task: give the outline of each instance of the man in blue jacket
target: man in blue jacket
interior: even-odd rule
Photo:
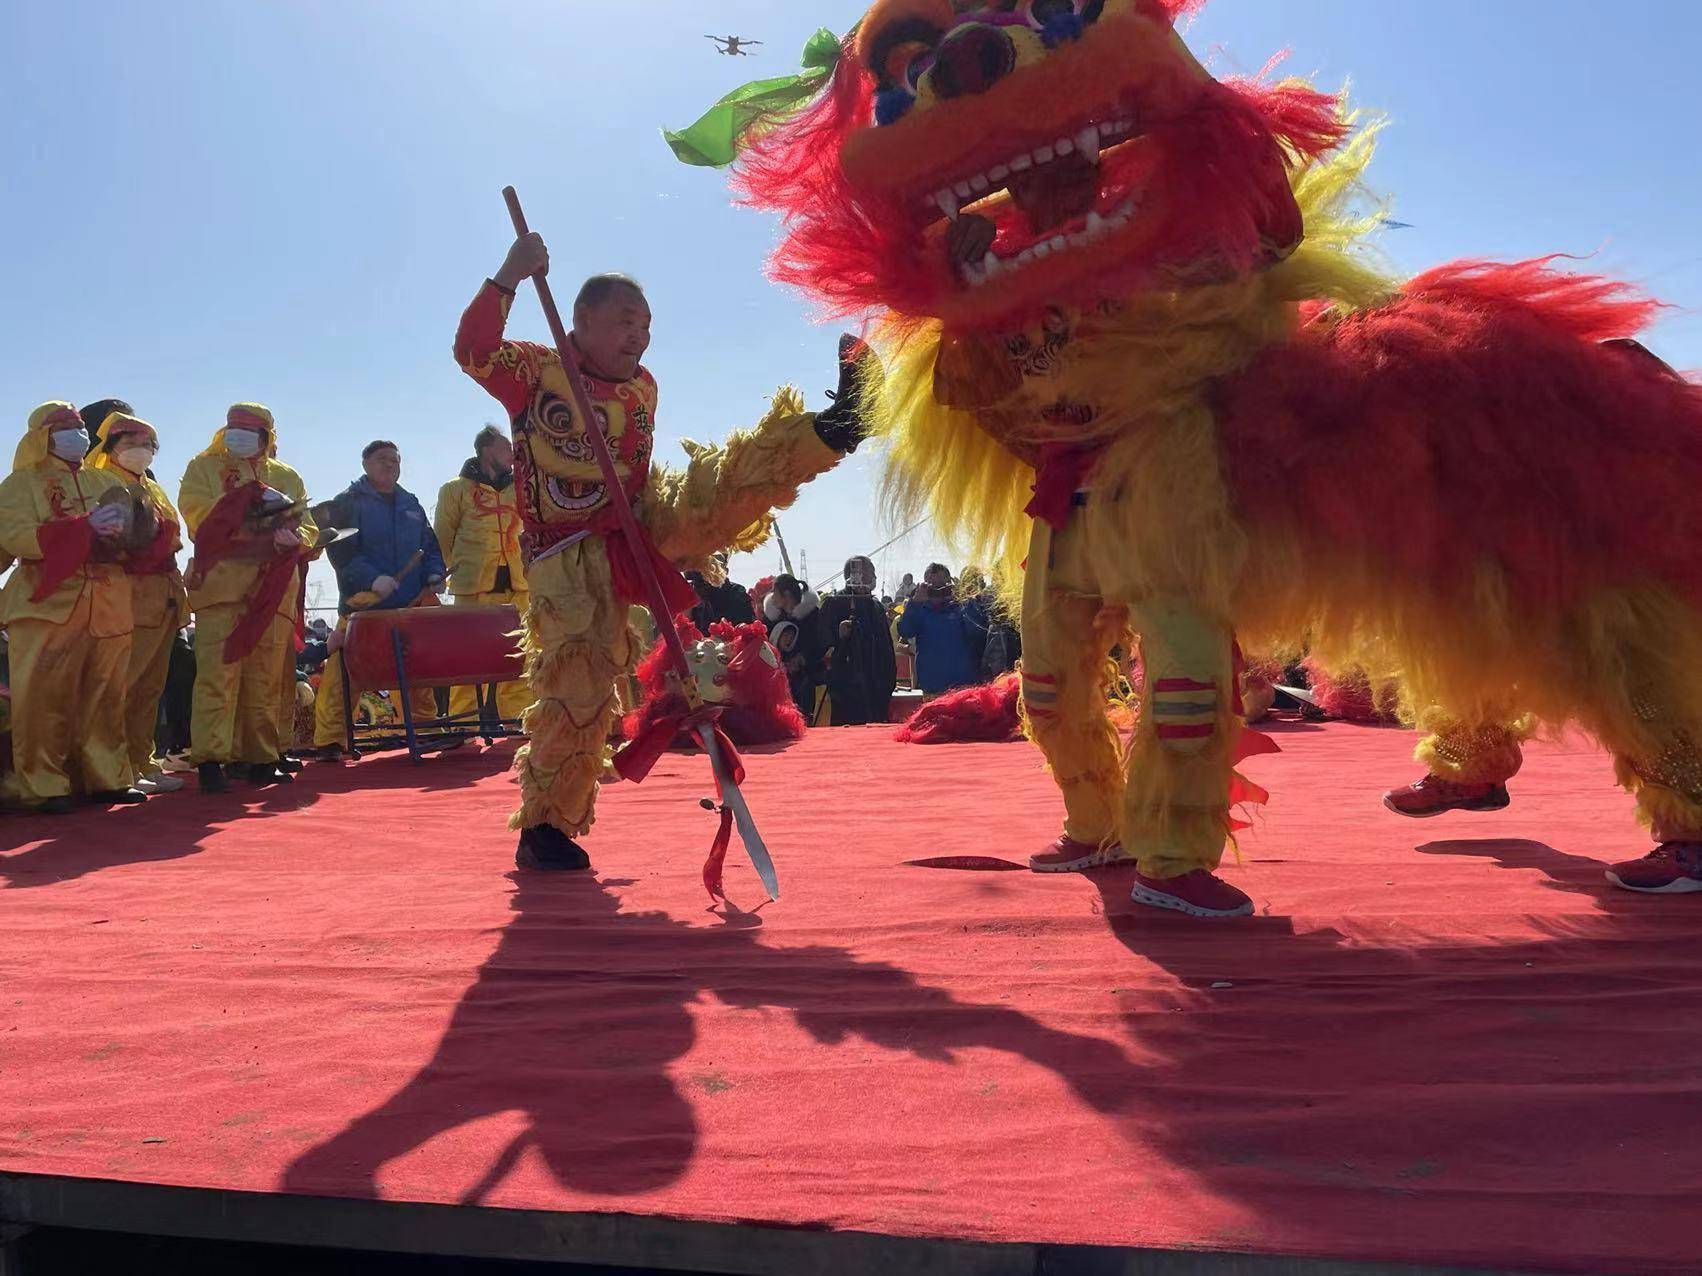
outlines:
[[[351,611],[391,609],[437,604],[437,596],[444,593],[447,571],[431,522],[419,500],[400,486],[401,460],[398,446],[387,440],[375,440],[362,449],[363,474],[332,502],[335,527],[354,530],[356,534],[332,546],[327,553],[338,577],[340,621],[330,641],[333,652],[325,666],[315,705],[315,743],[323,758],[340,757],[344,740],[341,641]],[[435,697],[429,689],[415,690],[411,708],[416,718],[436,717]]]
[[[975,653],[977,638],[984,637],[984,629],[978,626],[967,604],[956,600],[950,570],[937,562],[930,565],[898,622],[898,637],[911,643],[915,651],[916,685],[929,698],[977,681]]]

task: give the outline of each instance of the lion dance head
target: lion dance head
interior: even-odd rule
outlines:
[[[1077,305],[1229,278],[1287,256],[1302,238],[1302,219],[1290,189],[1289,168],[1338,144],[1343,134],[1335,99],[1302,85],[1216,80],[1187,50],[1174,24],[1204,0],[879,0],[859,23],[825,93],[801,115],[751,141],[735,180],[747,202],[782,213],[788,225],[772,266],[778,280],[804,289],[835,315],[880,311],[900,321],[937,321],[950,329],[997,326],[1055,305]],[[952,230],[963,218],[982,219],[974,236]],[[949,251],[967,241],[970,255]]]
[[[720,724],[736,745],[749,746],[778,743],[803,737],[807,725],[793,702],[786,675],[761,623],[742,625],[717,620],[704,637],[688,619],[677,622],[702,703],[721,709]],[[685,698],[670,684],[668,652],[659,642],[638,666],[637,675],[645,696],[641,705],[626,716],[621,730],[627,739],[637,739],[651,724],[686,712]],[[692,731],[682,731],[678,744],[689,745],[696,741]]]

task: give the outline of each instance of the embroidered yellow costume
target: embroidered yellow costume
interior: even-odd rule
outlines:
[[[134,774],[124,737],[124,715],[113,710],[124,702],[132,629],[131,582],[114,555],[101,555],[91,515],[125,485],[116,475],[52,454],[49,436],[60,431],[83,431],[82,420],[69,402],[50,402],[35,409],[16,451],[11,474],[0,485],[0,567],[17,564],[0,593],[0,622],[8,630],[14,770],[19,796],[26,804],[62,808],[74,794],[103,795],[128,791]]]
[[[298,508],[307,500],[304,485],[295,470],[275,458],[276,428],[271,411],[257,404],[234,405],[210,445],[189,464],[180,488],[179,506],[195,547],[188,580],[189,603],[195,615],[197,668],[191,729],[193,757],[202,770],[203,784],[214,778],[209,768],[231,764],[270,770],[282,757],[286,699],[283,691],[300,619],[300,562],[317,533],[310,515],[299,512],[298,543],[281,545],[274,528],[253,526],[267,492],[277,493]],[[259,450],[252,455],[238,456],[227,443],[228,433],[259,434]]]

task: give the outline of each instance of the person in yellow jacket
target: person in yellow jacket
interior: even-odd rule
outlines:
[[[124,485],[115,474],[81,468],[90,440],[75,407],[57,400],[35,408],[15,455],[12,473],[0,485],[0,570],[17,563],[0,594],[0,623],[8,629],[14,765],[19,796],[25,804],[53,814],[71,810],[75,791],[107,804],[145,802],[145,795],[134,788],[121,715],[112,711],[124,698],[132,625],[131,588],[115,548],[127,527],[123,508],[101,499]]]
[[[179,506],[195,547],[188,580],[189,601],[196,618],[196,672],[191,728],[192,752],[203,792],[223,792],[230,772],[257,784],[289,782],[291,775],[280,767],[284,754],[281,687],[285,662],[292,659],[299,608],[300,564],[315,542],[316,532],[300,475],[276,458],[276,428],[272,412],[257,404],[236,404],[208,448],[190,463],[180,487]]]
[[[523,614],[529,601],[519,545],[523,527],[516,500],[513,469],[513,445],[499,427],[486,425],[474,438],[474,455],[465,463],[459,476],[441,488],[434,517],[436,535],[449,569],[449,589],[457,605],[512,603]],[[526,681],[518,680],[499,685],[496,708],[503,719],[519,719],[531,701]],[[477,714],[477,694],[472,686],[452,688],[449,711],[456,716]]]
[[[155,533],[146,544],[133,545],[122,561],[130,582],[133,625],[123,707],[124,734],[135,787],[146,793],[177,791],[185,786],[183,779],[165,773],[154,750],[160,701],[169,669],[173,641],[188,616],[187,595],[176,555],[183,547],[180,518],[163,488],[152,478],[151,467],[159,447],[156,428],[135,416],[126,404],[105,412],[105,403],[83,409],[84,420],[101,413],[92,447],[84,462],[85,469],[104,471],[117,477],[151,509]]]

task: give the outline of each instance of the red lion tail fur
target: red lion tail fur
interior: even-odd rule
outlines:
[[[973,686],[949,693],[919,708],[894,736],[904,743],[931,744],[1008,741],[1019,736],[1021,731],[1019,704],[1020,676],[1012,672],[991,684]]]

